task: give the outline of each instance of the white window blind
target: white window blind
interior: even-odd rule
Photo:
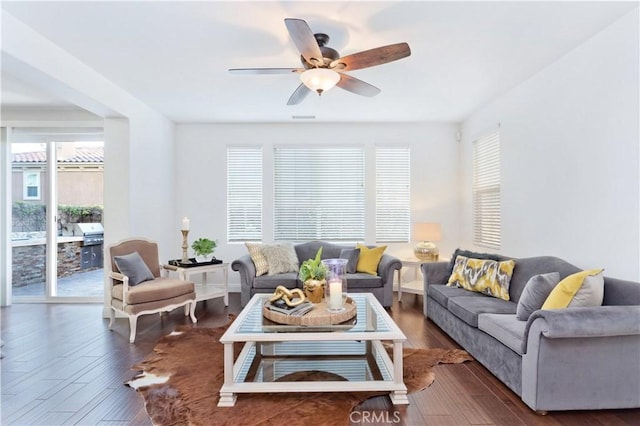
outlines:
[[[362,148],[336,147],[283,147],[274,149],[274,241],[302,241],[318,239],[333,241],[364,241],[365,235],[364,152]]]
[[[406,147],[376,147],[376,242],[409,242],[410,234],[410,150]]]
[[[227,237],[229,242],[262,241],[262,147],[227,147]]]
[[[501,242],[500,161],[500,131],[497,130],[473,142],[473,236],[474,244],[490,248],[499,249]]]

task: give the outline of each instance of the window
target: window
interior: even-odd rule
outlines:
[[[334,241],[364,241],[365,235],[364,149],[360,148],[338,147],[293,147],[289,148],[274,148],[274,241],[302,241],[318,239]]]
[[[408,243],[410,236],[410,149],[405,147],[376,147],[376,242],[397,242]]]
[[[24,171],[23,174],[23,200],[40,200],[41,197],[40,192],[40,172]]]
[[[262,149],[258,147],[227,147],[227,218],[228,242],[262,241]]]
[[[473,240],[476,245],[490,248],[499,249],[501,242],[501,213],[500,190],[500,132],[497,130],[473,142]]]

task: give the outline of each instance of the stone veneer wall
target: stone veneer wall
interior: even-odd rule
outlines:
[[[13,288],[35,283],[43,283],[46,279],[46,256],[44,243],[33,245],[13,247],[12,256],[12,282]],[[72,275],[81,270],[81,242],[78,241],[74,242],[58,243],[58,254],[57,277],[64,277]]]
[[[46,281],[45,244],[40,245],[36,245],[13,247],[12,252],[12,287],[18,287],[34,283],[40,283]]]

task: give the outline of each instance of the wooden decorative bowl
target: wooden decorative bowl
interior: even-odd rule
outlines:
[[[290,325],[309,326],[319,326],[340,324],[350,320],[355,317],[357,312],[355,303],[351,298],[347,297],[344,311],[336,313],[328,312],[327,305],[323,302],[315,304],[313,310],[302,316],[291,316],[270,310],[265,306],[263,306],[263,316],[274,323]]]

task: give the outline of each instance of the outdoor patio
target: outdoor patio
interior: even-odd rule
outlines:
[[[83,297],[102,298],[104,295],[104,269],[97,269],[92,271],[76,273],[70,276],[58,279],[58,291],[57,295],[60,297]],[[23,297],[44,296],[44,282],[41,282],[19,287],[13,287],[12,294],[14,298]]]

